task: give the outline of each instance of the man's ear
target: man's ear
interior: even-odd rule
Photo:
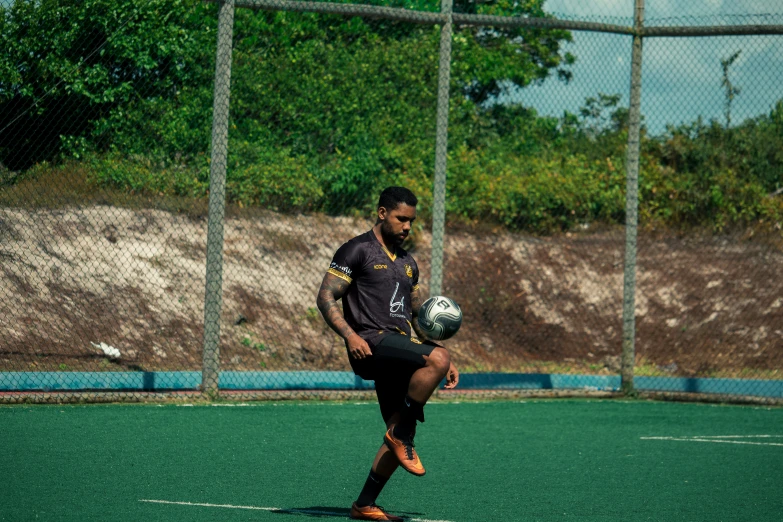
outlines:
[[[378,219],[382,221],[385,220],[385,219],[387,215],[387,211],[385,207],[379,207],[377,213],[378,211]]]

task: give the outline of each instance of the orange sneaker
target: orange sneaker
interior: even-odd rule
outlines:
[[[393,424],[387,431],[384,437],[384,441],[386,445],[393,453],[399,461],[401,466],[408,472],[417,476],[423,476],[426,472],[415,450],[412,436],[404,440],[399,439],[395,437],[393,431],[395,426]]]
[[[382,507],[373,504],[365,507],[360,507],[354,502],[351,507],[350,516],[351,519],[359,520],[382,521],[402,521],[403,518],[388,514]]]

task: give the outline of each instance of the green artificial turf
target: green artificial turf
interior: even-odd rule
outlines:
[[[542,400],[517,402],[436,403],[426,407],[427,422],[419,428],[416,443],[428,475],[418,479],[399,470],[377,501],[391,512],[418,519],[460,522],[504,520],[681,520],[686,521],[783,520],[783,409],[633,401]],[[363,483],[373,456],[382,439],[383,426],[375,403],[303,403],[236,405],[166,405],[0,406],[0,468],[4,482],[0,491],[0,520],[85,521],[269,521],[342,520]],[[644,440],[639,437],[701,437],[774,435],[770,437],[720,439],[735,442],[753,442],[765,445],[669,440]],[[140,499],[271,508],[281,511],[148,503]]]

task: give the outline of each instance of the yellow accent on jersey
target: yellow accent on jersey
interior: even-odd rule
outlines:
[[[352,278],[351,278],[342,272],[338,270],[332,268],[328,268],[327,272],[346,281],[350,284],[352,282]]]
[[[385,246],[384,244],[380,243],[380,245],[383,250],[388,256],[391,260],[393,262],[395,261],[397,257],[396,254],[391,253]]]
[[[413,275],[412,269],[410,265],[406,264],[404,266],[406,274],[410,279],[411,277],[412,279]]]

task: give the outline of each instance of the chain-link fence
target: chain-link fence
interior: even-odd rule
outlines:
[[[753,226],[733,228],[730,217],[719,210],[726,202],[741,214],[742,186],[751,176],[759,181],[760,205],[780,205],[775,194],[783,183],[783,168],[769,154],[781,131],[780,116],[783,74],[774,64],[781,62],[780,35],[746,35],[705,37],[679,37],[673,36],[645,40],[645,81],[642,107],[651,133],[648,154],[663,159],[647,175],[652,179],[671,178],[674,171],[687,172],[682,181],[658,184],[642,189],[641,197],[651,202],[667,197],[676,213],[688,205],[710,217],[712,228],[724,233],[661,235],[655,227],[660,214],[652,210],[646,216],[648,233],[640,236],[637,337],[637,381],[641,386],[650,382],[662,390],[753,395],[778,394],[783,343],[781,300],[783,285],[778,276],[782,260],[779,240],[761,237],[765,233]],[[704,26],[735,27],[781,24],[781,13],[759,10],[759,3],[744,2],[734,7],[745,11],[680,13],[650,20],[648,27]],[[687,164],[700,155],[700,168]],[[779,234],[780,224],[776,221],[770,229]],[[661,2],[650,2],[651,8],[662,9]]]
[[[372,227],[374,204],[385,185],[407,185],[420,197],[419,220],[406,246],[417,258],[425,291],[452,296],[462,306],[465,321],[458,335],[446,343],[462,373],[461,393],[616,393],[619,389],[767,401],[783,398],[783,253],[781,246],[783,163],[782,13],[773,3],[741,2],[729,13],[658,1],[485,3],[379,2],[375,6],[344,3],[254,0],[206,3],[189,0],[0,0],[0,33],[11,45],[0,61],[0,391],[3,400],[129,400],[159,396],[300,397],[363,395],[373,386],[352,374],[342,340],[327,327],[315,305],[316,291],[337,247]]]

